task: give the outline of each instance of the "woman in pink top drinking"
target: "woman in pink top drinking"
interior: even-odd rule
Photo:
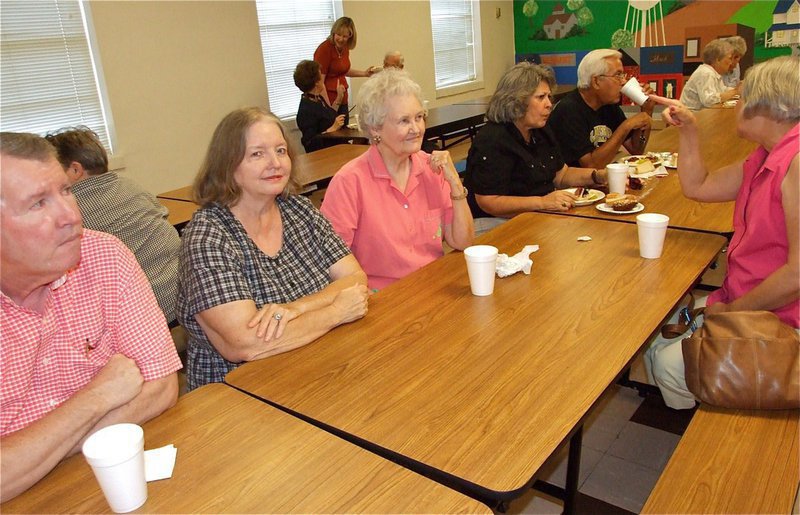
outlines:
[[[365,71],[352,69],[348,52],[356,47],[357,39],[356,27],[352,19],[348,17],[341,17],[333,23],[329,37],[319,45],[314,54],[314,61],[320,64],[320,69],[330,104],[335,105],[340,90],[344,87],[344,95],[337,107],[338,113],[345,115],[345,125],[349,123],[349,113],[346,77],[369,77],[378,69],[371,66]]]
[[[348,163],[333,176],[320,211],[331,221],[334,229],[351,249],[367,275],[369,289],[380,289],[405,276],[443,255],[442,240],[446,241],[450,247],[461,250],[472,244],[474,234],[472,217],[466,200],[467,192],[461,182],[449,153],[445,151],[423,152],[421,148],[425,126],[425,115],[420,88],[405,72],[395,69],[387,69],[370,78],[359,90],[359,121],[363,132],[370,134],[372,144],[364,154]]]
[[[737,133],[741,137],[761,145],[744,160],[709,173],[702,161],[695,117],[689,109],[675,100],[653,97],[658,102],[666,105],[663,116],[667,122],[678,127],[680,135],[678,172],[684,196],[703,202],[722,202],[735,200],[734,233],[728,248],[728,271],[722,286],[707,298],[706,314],[734,311],[768,310],[773,312],[785,323],[795,328],[800,327],[800,210],[798,202],[800,192],[800,57],[788,56],[773,59],[751,68],[743,81],[740,101],[737,107]],[[673,340],[657,339],[647,352],[646,364],[651,366],[652,378],[659,387],[667,405],[676,409],[693,408],[695,400],[685,385],[681,337]]]

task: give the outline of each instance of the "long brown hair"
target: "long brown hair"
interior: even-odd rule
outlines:
[[[238,109],[225,116],[215,129],[203,163],[194,181],[193,190],[194,201],[204,207],[217,203],[228,207],[236,204],[241,196],[241,190],[234,178],[234,172],[245,157],[247,130],[255,123],[262,120],[273,123],[278,127],[287,144],[290,160],[294,160],[294,153],[283,126],[279,119],[266,108],[256,106]],[[283,192],[283,196],[296,193],[300,188],[291,171],[289,181]]]

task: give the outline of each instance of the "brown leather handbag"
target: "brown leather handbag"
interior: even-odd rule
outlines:
[[[742,409],[800,409],[800,337],[795,329],[783,323],[774,313],[767,311],[749,311],[745,312],[727,312],[706,316],[702,326],[682,342],[687,387],[700,401],[720,407]]]

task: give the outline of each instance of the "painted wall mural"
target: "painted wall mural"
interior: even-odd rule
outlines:
[[[689,76],[702,62],[702,49],[712,39],[740,34],[747,42],[748,50],[741,63],[742,73],[754,63],[780,55],[800,52],[800,0],[728,0],[724,1],[706,0],[514,0],[516,59],[553,65],[559,83],[575,83],[577,62],[590,50],[597,48],[614,48],[622,50],[625,68],[652,84],[659,93],[676,98],[680,95],[684,76]]]

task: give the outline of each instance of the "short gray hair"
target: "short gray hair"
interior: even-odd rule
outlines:
[[[608,59],[621,59],[622,55],[619,51],[611,49],[599,49],[593,50],[586,54],[579,64],[577,71],[577,89],[586,89],[590,87],[592,77],[606,74],[609,70]]]
[[[539,86],[542,81],[548,84],[552,90],[556,85],[555,77],[553,71],[550,67],[523,61],[515,65],[502,76],[498,83],[496,90],[489,103],[486,116],[489,121],[496,123],[508,123],[513,122],[523,117],[527,110],[530,98]]]
[[[734,36],[726,38],[727,42],[731,45],[735,53],[742,56],[747,52],[747,45],[745,40],[743,37],[736,35],[738,36]]]
[[[361,87],[358,92],[359,122],[360,128],[365,132],[379,128],[383,125],[387,112],[387,102],[391,97],[410,95],[414,96],[419,102],[420,106],[424,105],[420,86],[412,80],[407,72],[394,68],[388,68],[371,76]]]
[[[711,65],[720,60],[733,51],[733,47],[730,42],[727,41],[727,38],[713,40],[707,44],[703,50],[702,55],[703,62],[706,64]]]
[[[758,64],[750,68],[745,75],[741,88],[741,94],[743,105],[743,116],[748,119],[759,114],[777,122],[800,122],[800,56],[780,56]]]

